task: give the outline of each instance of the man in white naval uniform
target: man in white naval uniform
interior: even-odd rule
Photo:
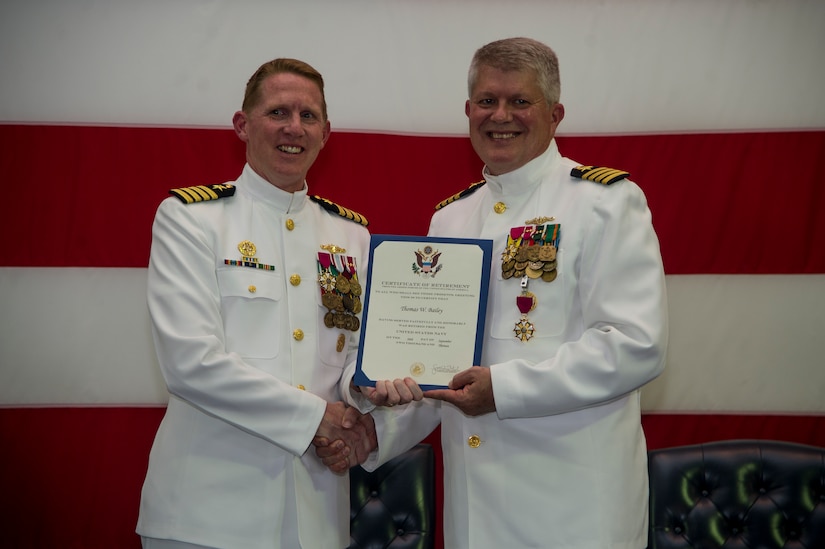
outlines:
[[[553,136],[564,115],[556,55],[545,45],[529,39],[504,39],[477,50],[469,71],[469,99],[466,104],[472,144],[484,163],[483,181],[441,203],[431,221],[430,236],[493,239],[494,253],[481,365],[456,374],[448,389],[427,391],[424,399],[396,409],[395,441],[386,438],[392,429],[379,429],[381,461],[427,435],[440,421],[444,464],[444,545],[449,549],[554,548],[577,549],[638,549],[646,546],[648,488],[645,439],[641,425],[640,388],[660,374],[664,365],[667,340],[667,316],[664,274],[658,242],[643,192],[621,171],[580,165],[560,155]],[[375,404],[401,404],[422,398],[419,386],[410,379],[382,381],[364,390]]]
[[[143,488],[137,529],[146,548],[205,547],[232,549],[339,549],[349,545],[349,478],[326,468],[311,449],[314,437],[345,441],[351,460],[338,473],[364,460],[375,445],[373,420],[346,407],[343,400],[350,400],[345,369],[355,363],[360,323],[360,275],[366,272],[369,241],[366,221],[354,212],[308,194],[305,176],[330,134],[321,74],[300,60],[279,59],[263,64],[247,84],[243,108],[233,116],[234,129],[247,148],[246,165],[237,181],[215,185],[175,189],[156,211],[148,279],[148,300],[157,355],[170,395],[168,407],[155,439]]]

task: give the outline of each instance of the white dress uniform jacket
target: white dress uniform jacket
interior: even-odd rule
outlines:
[[[545,153],[519,169],[500,176],[486,175],[484,186],[438,210],[431,220],[430,236],[493,239],[494,247],[482,364],[490,367],[497,412],[470,418],[450,404],[427,401],[410,405],[379,433],[381,461],[429,433],[440,419],[445,473],[445,546],[450,549],[552,548],[557,549],[636,549],[646,547],[648,489],[645,440],[640,421],[639,389],[663,370],[667,337],[667,318],[664,276],[658,242],[644,194],[628,179],[608,186],[570,176],[576,163],[560,156],[554,140]],[[528,291],[536,295],[536,308],[527,314],[535,329],[533,338],[523,342],[515,337],[514,328],[521,316],[515,300],[521,292],[520,278],[503,279],[501,259],[511,228],[522,227],[543,216],[561,227],[555,281],[529,280]],[[393,416],[388,409],[379,415]]]
[[[337,245],[356,261],[356,272],[365,278],[370,237],[365,227],[320,207],[303,192],[287,193],[264,181],[247,164],[237,182],[234,196],[187,205],[172,196],[161,204],[155,217],[148,281],[148,302],[158,360],[170,394],[168,409],[156,435],[143,488],[137,532],[146,537],[180,540],[218,548],[271,549],[275,548],[340,549],[349,544],[349,479],[329,472],[309,446],[325,410],[326,402],[348,398],[342,379],[345,366],[355,361],[359,332],[326,327],[318,279],[318,254],[325,243]],[[255,244],[257,261],[263,268],[238,265],[243,240]]]

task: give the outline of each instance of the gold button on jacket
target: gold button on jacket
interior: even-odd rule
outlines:
[[[301,329],[297,329],[293,331],[293,338],[297,341],[301,341],[304,337],[304,333]]]
[[[471,435],[468,439],[468,445],[472,448],[478,448],[481,444],[481,440],[479,436],[475,435]]]

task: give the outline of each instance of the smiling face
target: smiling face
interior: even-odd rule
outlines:
[[[516,170],[543,153],[547,149],[565,113],[561,102],[548,105],[536,80],[535,72],[531,70],[517,70],[505,71],[486,65],[478,67],[477,77],[465,109],[469,122],[470,139],[476,152],[485,163],[491,175],[499,175]]]
[[[294,192],[302,189],[308,172],[330,135],[330,123],[324,116],[322,92],[316,83],[306,77],[286,72],[270,75],[261,83],[259,99],[245,110],[236,112],[233,118],[233,126],[239,138],[246,143],[246,158],[252,169],[273,185],[288,192]]]

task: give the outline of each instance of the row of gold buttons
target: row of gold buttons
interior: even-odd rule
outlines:
[[[298,286],[301,282],[301,278],[299,274],[294,274],[290,276],[290,283],[294,286]],[[296,341],[300,341],[303,339],[304,335],[303,331],[299,329],[295,329],[293,333],[293,337]],[[290,231],[294,229],[295,225],[293,219],[287,219],[285,223],[286,229]],[[301,390],[305,390],[305,385],[300,384],[296,387]]]
[[[481,438],[477,435],[472,435],[468,437],[467,442],[468,446],[472,448],[478,448],[481,446],[482,442]],[[502,214],[506,211],[507,207],[503,202],[497,202],[493,207],[493,211],[498,214]]]

